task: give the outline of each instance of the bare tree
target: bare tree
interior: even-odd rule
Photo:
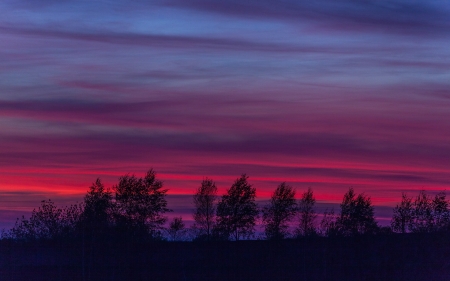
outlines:
[[[314,197],[312,189],[308,187],[308,190],[302,194],[302,198],[300,200],[298,208],[299,220],[299,224],[297,230],[296,229],[297,236],[306,236],[311,235],[316,233],[315,226],[315,219],[317,218],[317,214],[315,212],[314,207],[316,200]]]
[[[288,229],[289,225],[289,221],[294,217],[296,213],[295,190],[284,182],[277,187],[272,196],[269,204],[263,208],[263,223],[265,227],[265,232],[267,239],[275,240],[284,238],[289,235]]]
[[[255,201],[256,193],[256,189],[251,186],[248,182],[248,177],[244,174],[239,178],[238,178],[227,192],[227,194],[223,195],[217,207],[217,219],[216,230],[223,239],[228,239],[231,237],[236,241],[244,237],[248,237],[253,235],[256,218],[258,214],[258,209]]]
[[[197,237],[205,236],[207,240],[211,240],[212,231],[215,224],[215,218],[217,195],[217,188],[214,182],[210,179],[207,178],[202,181],[201,186],[197,190],[193,197],[194,204],[195,208],[194,219],[194,228],[197,233]]]
[[[412,198],[408,197],[406,193],[402,193],[402,200],[400,204],[396,206],[393,210],[393,216],[391,222],[391,227],[394,232],[406,233],[408,229],[410,229],[413,221],[414,213],[413,203],[412,202]]]
[[[141,235],[148,234],[156,238],[160,237],[163,226],[167,219],[163,214],[170,211],[167,207],[167,201],[165,197],[168,190],[163,188],[163,183],[156,179],[156,175],[152,168],[146,174],[144,178],[138,178],[134,176],[125,175],[120,178],[118,185],[114,186],[116,205],[115,211],[116,220],[119,225],[132,233]]]

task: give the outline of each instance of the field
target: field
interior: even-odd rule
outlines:
[[[37,281],[52,280],[251,280],[406,280],[450,280],[450,240],[447,235],[408,235],[399,235],[322,238],[318,237],[274,242],[268,241],[210,242],[142,242],[130,241],[122,242],[110,237],[100,241],[45,241],[33,242],[1,241],[0,256],[0,279],[6,281],[33,280]]]

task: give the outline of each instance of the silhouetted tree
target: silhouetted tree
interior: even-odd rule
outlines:
[[[23,240],[44,239],[52,239],[73,234],[76,226],[80,219],[81,213],[81,209],[80,205],[72,205],[63,209],[57,208],[53,201],[49,200],[43,200],[39,208],[33,210],[30,218],[26,220],[24,216],[16,221],[15,226],[10,230],[9,235],[12,238]]]
[[[108,189],[107,191],[99,178],[90,186],[84,198],[84,207],[79,225],[79,231],[81,231],[82,243],[82,264],[83,274],[85,273],[87,268],[88,278],[94,271],[93,267],[94,261],[94,252],[96,252],[98,245],[105,241],[106,236],[112,234],[113,216],[112,218],[113,210],[112,194]]]
[[[341,212],[336,222],[340,234],[347,236],[362,234],[369,234],[377,232],[378,226],[374,217],[374,209],[371,203],[371,199],[363,194],[356,195],[352,187],[348,191],[344,196],[343,200],[340,206],[341,208]]]
[[[288,229],[289,225],[289,221],[294,217],[296,213],[295,190],[284,182],[277,187],[272,196],[269,204],[263,208],[263,223],[265,227],[265,234],[267,238],[273,240],[282,239],[289,235]]]
[[[433,226],[433,210],[432,199],[428,196],[424,190],[421,190],[415,200],[413,205],[414,209],[414,213],[413,220],[411,226],[411,232],[432,232],[434,227]]]
[[[437,231],[441,231],[448,230],[449,228],[450,222],[450,218],[449,203],[446,199],[446,195],[445,192],[439,192],[435,197],[432,202],[433,214],[433,218],[434,230]]]
[[[321,221],[319,227],[319,234],[323,236],[334,236],[338,234],[338,230],[336,222],[337,220],[337,216],[332,208],[329,212],[327,208],[327,210],[325,210]]]
[[[62,225],[61,220],[62,210],[56,207],[56,205],[50,200],[46,201],[44,200],[38,210],[33,210],[30,221],[33,226],[36,233],[36,237],[41,238],[53,238],[58,236],[62,231]]]
[[[182,219],[182,217],[176,217],[170,222],[168,230],[167,231],[169,238],[169,240],[174,241],[178,241],[183,240],[186,233],[185,225]]]
[[[216,203],[217,199],[217,188],[214,182],[210,179],[207,178],[202,181],[201,186],[197,190],[193,197],[194,206],[195,206],[194,220],[195,222],[193,227],[197,233],[197,237],[206,237],[206,240],[210,240],[212,234],[212,230],[215,224]]]
[[[222,238],[227,239],[231,237],[236,241],[243,237],[248,237],[253,235],[256,218],[258,214],[258,209],[255,201],[256,193],[256,189],[251,186],[247,181],[248,177],[244,174],[239,178],[238,178],[227,192],[227,194],[223,195],[217,207],[217,222],[215,230]]]
[[[14,227],[9,230],[3,237],[12,238],[10,239],[26,240],[30,240],[39,239],[38,234],[37,227],[34,222],[34,219],[33,221],[25,218],[25,216],[20,217],[22,218],[17,218]]]
[[[60,219],[62,227],[62,236],[68,237],[77,235],[77,229],[80,223],[82,215],[84,204],[74,204],[63,208],[60,217]]]
[[[391,222],[391,227],[394,232],[406,233],[409,228],[410,230],[412,225],[414,214],[414,210],[413,206],[412,199],[405,194],[407,193],[402,193],[402,200],[400,204],[396,206],[393,210],[393,216]]]
[[[157,179],[154,171],[151,168],[146,174],[144,178],[138,178],[133,175],[131,176],[127,175],[120,177],[118,185],[114,186],[116,204],[115,209],[115,216],[119,227],[123,227],[128,231],[135,235],[140,235],[149,234],[155,238],[160,237],[162,228],[167,219],[163,214],[170,211],[167,207],[167,201],[165,197],[168,190],[163,188],[163,183]]]
[[[298,208],[299,213],[299,224],[297,230],[296,229],[297,236],[305,236],[312,235],[316,233],[315,226],[315,219],[317,218],[317,214],[315,213],[314,206],[316,201],[314,197],[312,189],[308,187],[308,190],[302,194],[302,198],[300,200]]]
[[[81,226],[83,229],[83,231],[88,231],[92,235],[97,236],[106,231],[112,223],[112,206],[113,208],[112,193],[108,190],[106,190],[100,179],[97,179],[90,187],[87,193],[84,198],[84,208],[81,219]]]

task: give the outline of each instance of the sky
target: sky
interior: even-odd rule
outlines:
[[[450,188],[450,7],[448,1],[426,0],[396,0],[240,1],[174,0],[164,1],[0,0],[0,227],[11,227],[16,217],[28,213],[44,199],[52,199],[59,206],[81,201],[89,186],[99,177],[107,187],[112,187],[121,175],[132,174],[141,177],[152,167],[169,191],[169,204],[176,214],[190,220],[191,196],[205,177],[213,178],[222,195],[241,174],[246,173],[260,200],[266,201],[279,183],[286,182],[296,188],[298,196],[310,186],[320,204],[340,204],[343,195],[350,187],[371,197],[379,219],[388,222],[389,212],[401,198],[402,191],[414,197],[422,188],[431,194]]]

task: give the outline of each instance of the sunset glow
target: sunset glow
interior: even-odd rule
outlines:
[[[119,177],[128,173],[141,177],[151,167],[169,190],[168,195],[191,195],[204,177],[215,180],[221,195],[243,173],[249,174],[249,182],[256,187],[259,200],[267,199],[279,183],[286,182],[296,188],[298,194],[311,187],[320,203],[339,203],[349,187],[369,195],[376,206],[395,206],[403,191],[414,197],[423,188],[432,194],[450,188],[450,5],[442,1],[280,1],[183,1],[71,1],[28,1],[1,1],[0,11],[0,229],[11,226],[16,217],[26,214],[42,200],[50,198],[59,205],[81,201],[88,187],[99,176],[108,188],[117,183]],[[187,199],[172,201],[173,214],[186,214],[191,199]]]

